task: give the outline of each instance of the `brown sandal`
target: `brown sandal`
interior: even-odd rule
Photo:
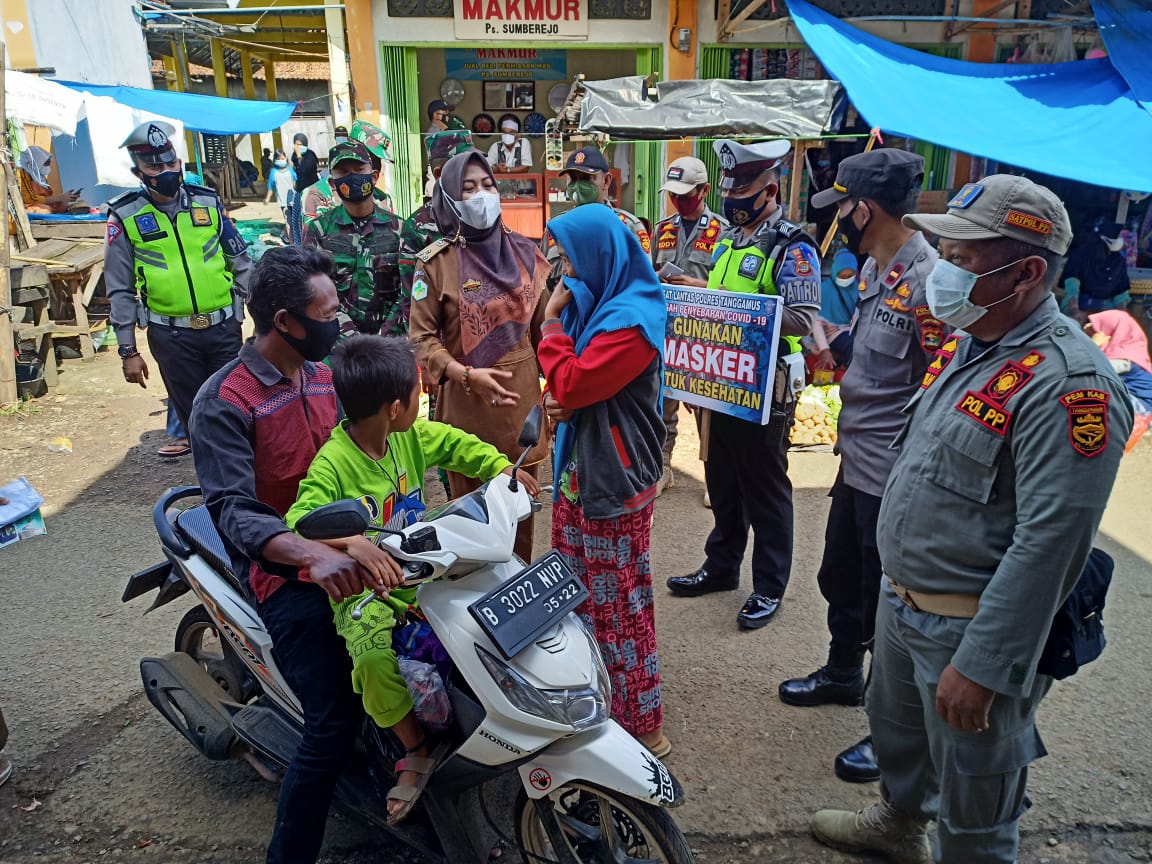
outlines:
[[[387,825],[395,825],[402,821],[409,814],[426,787],[434,771],[450,748],[447,742],[441,742],[428,757],[408,756],[396,762],[394,769],[398,779],[400,774],[410,772],[418,775],[416,785],[396,785],[389,790],[386,797],[388,801],[403,801],[403,806],[393,814],[387,816]],[[415,747],[406,749],[406,753],[411,753],[425,746],[426,742],[422,741]]]

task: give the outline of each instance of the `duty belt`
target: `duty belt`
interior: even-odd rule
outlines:
[[[976,616],[979,606],[979,596],[945,593],[929,593],[912,590],[900,585],[886,576],[887,581],[896,595],[910,608],[914,610],[951,618],[970,619]]]
[[[188,316],[176,317],[162,315],[148,309],[149,322],[164,326],[184,328],[195,330],[203,330],[227,320],[233,317],[233,309],[231,305],[221,309],[206,313],[198,313]]]

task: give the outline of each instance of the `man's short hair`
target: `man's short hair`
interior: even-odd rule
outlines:
[[[263,334],[272,331],[275,315],[283,308],[302,314],[312,301],[314,294],[310,281],[312,276],[322,274],[334,279],[335,271],[332,256],[325,250],[307,247],[288,246],[268,249],[256,265],[250,285],[250,294],[247,303],[257,333]]]
[[[873,202],[892,219],[899,221],[904,215],[916,212],[921,190],[920,186],[916,185],[907,189],[904,193],[893,196],[866,196],[866,200]]]
[[[418,378],[416,357],[411,343],[403,337],[386,337],[375,335],[358,335],[350,338],[336,346],[331,357],[333,383],[337,397],[349,421],[356,422],[376,415],[382,408],[398,400],[408,408]]]

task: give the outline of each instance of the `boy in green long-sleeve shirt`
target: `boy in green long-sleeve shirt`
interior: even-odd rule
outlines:
[[[360,335],[337,346],[332,356],[333,384],[347,418],[333,429],[329,441],[319,450],[299,488],[297,500],[284,518],[291,529],[309,511],[341,499],[360,498],[369,507],[373,523],[397,530],[415,522],[424,508],[422,482],[427,467],[438,466],[472,477],[488,479],[513,472],[510,462],[494,447],[449,425],[418,419],[420,388],[416,357],[407,339]],[[395,619],[387,603],[369,603],[358,622],[350,615],[365,593],[333,604],[336,629],[345,639],[353,662],[352,683],[377,725],[391,729],[403,743],[407,756],[397,764],[398,785],[387,794],[390,824],[406,816],[426,784],[435,766],[390,642]],[[401,585],[400,564],[372,541],[361,535],[327,542],[345,552],[395,590]],[[516,476],[530,495],[539,494],[536,479],[521,470]],[[395,597],[411,604],[415,599],[415,589],[398,589]]]

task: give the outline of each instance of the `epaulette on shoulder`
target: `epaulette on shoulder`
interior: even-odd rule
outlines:
[[[215,197],[220,197],[217,191],[211,187],[188,183],[185,183],[184,185],[188,194],[198,194],[209,195]]]
[[[417,259],[424,263],[426,263],[453,244],[448,238],[440,238],[422,249],[416,255]]]
[[[145,194],[144,189],[134,189],[120,194],[109,201],[108,204],[110,210],[136,199]]]

